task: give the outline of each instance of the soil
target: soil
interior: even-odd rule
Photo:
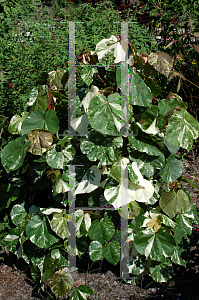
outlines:
[[[117,279],[119,266],[114,267],[103,261],[99,269],[94,271],[93,268],[83,272],[77,271],[72,273],[74,280],[74,287],[86,284],[94,291],[93,296],[88,297],[88,300],[103,300],[107,299],[122,300],[180,300],[199,300],[199,224],[193,227],[193,231],[190,240],[190,250],[188,256],[188,262],[186,267],[178,266],[174,266],[175,273],[172,279],[167,283],[156,283],[148,275],[138,286],[134,286]],[[31,278],[29,266],[25,263],[23,259],[19,259],[13,254],[2,251],[0,255],[3,259],[0,268],[0,300],[18,300],[55,299],[49,288],[49,280],[45,284],[45,291],[42,293]],[[193,150],[188,155],[184,155],[183,160],[184,170],[182,175],[189,176],[191,180],[195,179],[199,189],[199,141],[194,142]],[[194,190],[188,184],[184,183],[184,187],[188,190],[191,196],[191,200],[199,211],[199,200],[198,189]],[[59,300],[64,300],[69,299],[72,291],[65,297],[60,297]],[[183,154],[182,151],[179,156]]]

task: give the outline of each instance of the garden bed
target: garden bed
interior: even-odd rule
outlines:
[[[197,300],[199,291],[198,283],[199,279],[199,225],[195,225],[193,229],[193,233],[190,239],[190,250],[188,258],[188,262],[186,267],[179,266],[175,268],[175,272],[173,278],[167,283],[155,283],[151,277],[146,277],[142,283],[138,286],[127,284],[117,279],[119,271],[119,264],[115,267],[103,261],[100,269],[81,272],[74,272],[72,275],[75,280],[74,287],[85,284],[94,290],[93,296],[88,297],[88,300],[103,300],[111,298],[115,300],[143,300],[147,299],[156,300],[160,299],[171,300],[189,300],[187,299]],[[2,252],[1,255],[4,259],[0,266],[0,300],[8,299],[11,300],[18,300],[55,299],[53,294],[48,295],[50,292],[49,285],[49,281],[46,282],[45,288],[46,292],[42,295],[35,283],[31,278],[29,266],[21,259],[18,260],[16,256],[12,254],[6,254],[6,252]],[[198,141],[194,142],[193,150],[188,155],[184,156],[183,164],[184,168],[183,175],[189,176],[192,181],[194,175],[199,189],[199,164]],[[190,193],[192,201],[196,206],[199,211],[199,203],[198,190],[191,188],[188,184],[184,184],[186,188]],[[68,298],[60,297],[60,299],[68,299],[72,291],[68,294]]]

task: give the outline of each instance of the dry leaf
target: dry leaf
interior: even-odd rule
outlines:
[[[148,57],[148,61],[150,65],[151,65],[158,71],[163,74],[168,78],[171,71],[172,71],[173,65],[173,60],[170,55],[164,52],[160,51],[156,51],[156,53],[152,52]]]
[[[34,155],[38,155],[42,156],[44,152],[45,152],[50,149],[51,146],[53,142],[53,137],[51,133],[46,131],[42,131],[34,130],[28,133],[28,140],[31,141],[31,144],[28,150],[28,151]]]

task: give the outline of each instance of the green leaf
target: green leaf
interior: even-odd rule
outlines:
[[[197,224],[199,221],[197,210],[194,204],[191,203],[191,204],[188,210],[184,213],[179,213],[177,217],[176,218],[176,222],[177,226],[173,229],[174,233],[174,236],[177,241],[181,240],[183,236],[186,239],[188,235],[191,235],[192,233],[192,224],[195,223]]]
[[[156,147],[150,144],[149,144],[147,140],[143,141],[139,138],[135,137],[133,133],[131,133],[128,137],[129,142],[131,143],[133,148],[134,148],[142,153],[143,152],[147,153],[148,155],[155,156],[161,156],[162,154],[162,152]]]
[[[68,215],[65,213],[60,213],[58,214],[54,214],[52,220],[50,222],[50,226],[53,231],[60,237],[63,239],[67,239],[69,237],[68,224]]]
[[[84,68],[81,70],[81,74],[80,75],[82,79],[87,85],[87,86],[91,86],[90,85],[93,81],[93,75],[98,72],[95,68]]]
[[[168,192],[164,192],[160,199],[159,204],[161,208],[171,219],[175,217],[177,213],[182,212],[182,213],[187,211],[189,209],[190,205],[190,201],[188,195],[182,190],[178,190],[177,193],[173,190],[172,190]]]
[[[61,249],[53,249],[51,252],[51,257],[56,260],[58,260],[58,262],[61,267],[65,267],[68,266],[68,261],[65,257],[64,254],[59,250]]]
[[[143,81],[139,75],[135,73],[132,73],[132,75],[130,75],[129,95],[129,98],[130,104],[135,105],[147,107],[151,106],[152,102],[152,96],[151,92],[149,88]]]
[[[169,143],[170,143],[175,146],[184,148],[189,152],[193,144],[193,140],[198,138],[199,132],[199,124],[185,109],[181,109],[181,111],[175,111],[168,121],[168,125],[166,128],[166,137]]]
[[[140,205],[135,201],[131,201],[128,205],[128,210],[126,209],[126,205],[119,208],[118,209],[118,213],[124,218],[129,219],[133,219],[139,215],[141,210]]]
[[[19,233],[19,229],[18,228],[14,228],[10,230],[8,235],[5,237],[4,241],[4,245],[7,250],[13,252],[14,254],[17,250],[17,246],[19,242],[19,237],[20,237]]]
[[[102,244],[100,242],[96,241],[92,241],[89,246],[89,255],[92,261],[97,262],[95,261],[101,260],[103,259],[103,255]]]
[[[110,241],[113,236],[115,232],[115,227],[111,220],[107,218],[103,218],[100,222],[97,219],[93,221],[90,228],[89,229],[88,234],[90,239],[93,240],[100,242],[102,245],[106,242],[104,241]]]
[[[120,131],[121,127],[121,113],[120,96],[117,92],[108,96],[108,100],[104,95],[100,94],[95,96],[91,99],[88,110],[88,117],[90,125],[97,131],[98,131],[103,134],[113,135],[117,135]]]
[[[35,110],[24,120],[22,124],[21,131],[22,135],[29,133],[31,130],[36,129],[44,129],[49,131],[53,134],[55,134],[59,129],[59,121],[55,112],[56,111],[50,110],[48,110],[45,115],[45,117],[44,118],[44,113],[40,110]]]
[[[183,248],[179,249],[176,247],[176,249],[174,251],[173,255],[171,257],[172,262],[176,264],[177,265],[186,266],[186,262],[183,258],[182,260],[181,254],[184,250]]]
[[[59,296],[65,296],[71,289],[73,285],[74,281],[68,270],[68,268],[64,268],[63,270],[60,270],[56,272],[52,275],[50,283],[50,288],[55,295],[57,299]]]
[[[26,217],[27,213],[25,209],[25,202],[21,204],[18,204],[14,205],[12,209],[10,214],[12,222],[19,228],[21,225],[24,218]]]
[[[119,158],[117,162],[112,166],[110,170],[110,174],[114,179],[120,183],[121,183],[124,177],[126,168],[128,163],[130,162],[128,158],[122,157],[123,158]]]
[[[171,154],[175,154],[179,151],[179,147],[174,146],[171,144],[170,144],[166,138],[165,136],[164,141],[164,143],[168,150]]]
[[[44,125],[44,115],[42,111],[40,110],[35,110],[23,121],[21,129],[21,134],[23,135],[29,133],[31,130],[36,129],[43,129]]]
[[[158,84],[154,82],[156,81],[152,80],[152,78],[148,77],[145,79],[145,82],[147,85],[151,90],[152,95],[155,97],[159,96],[160,94],[161,96],[162,90]]]
[[[169,229],[165,228],[161,228],[155,233],[152,228],[148,228],[140,231],[135,235],[134,240],[134,244],[137,251],[141,254],[146,256],[153,260],[160,261],[164,260],[166,257],[170,257],[173,253],[176,245],[175,241],[171,235]]]
[[[44,282],[51,277],[52,273],[53,274],[58,263],[58,260],[57,259],[53,259],[52,256],[51,258],[49,252],[45,257],[43,268],[42,281],[43,282]]]
[[[166,159],[166,162],[161,172],[160,171],[161,178],[162,176],[163,181],[168,182],[172,182],[177,179],[179,178],[183,171],[183,166],[182,161],[178,160],[175,156],[176,155],[172,155]]]
[[[165,115],[164,116],[170,111],[176,107],[180,107],[179,106],[177,102],[174,98],[170,98],[168,102],[166,99],[161,99],[159,103],[158,102],[158,107],[161,114],[161,115]]]
[[[131,261],[129,263],[129,273],[132,273],[134,275],[139,275],[144,272],[144,271],[146,267],[146,261],[145,257],[144,257],[134,256],[136,257],[131,257]]]
[[[21,220],[20,229],[20,235],[22,236],[25,230],[27,225],[31,219],[33,214],[34,213],[29,213]]]
[[[126,72],[128,64],[126,62],[122,62],[120,67],[119,65],[116,70],[116,81],[119,88],[120,89],[121,89],[125,96],[128,97],[129,91],[128,87],[129,83],[129,76],[128,72],[126,75],[127,70]]]
[[[38,88],[36,87],[34,87],[31,91],[29,95],[29,101],[25,104],[28,106],[32,106],[35,102],[37,98],[38,94]],[[44,89],[46,89],[46,93],[47,91],[47,86],[43,85],[45,86],[41,86],[39,88],[41,87],[42,91]]]
[[[172,265],[171,261],[167,258],[165,260],[160,263],[155,265],[154,267],[150,267],[150,272],[152,277],[155,282],[168,282],[173,276],[174,271]]]
[[[145,187],[145,182],[143,177],[138,167],[137,168],[137,164],[138,163],[134,162],[129,167],[129,178],[131,181],[133,183],[140,186],[141,187]]]
[[[118,263],[120,260],[120,242],[118,241],[113,241],[113,242],[105,244],[103,247],[103,254],[105,259],[110,263],[114,265]]]
[[[1,162],[7,172],[12,171],[14,171],[20,168],[23,164],[26,153],[31,143],[30,141],[26,142],[24,146],[25,136],[23,136],[11,141],[5,146],[1,152]]]
[[[41,273],[39,268],[37,267],[39,266],[32,266],[31,269],[31,276],[34,281],[39,284],[41,279]]]
[[[120,155],[120,149],[118,148],[121,148],[123,144],[123,140],[122,137],[115,137],[117,138],[110,137],[106,137],[94,131],[95,132],[91,132],[91,134],[88,139],[82,142],[80,146],[82,153],[87,154],[88,160],[93,161],[100,160],[100,163],[105,166],[110,165],[114,163],[114,161],[118,159]]]
[[[66,145],[62,146],[58,144],[54,144],[47,153],[46,158],[48,165],[55,169],[64,169],[70,160],[71,161],[74,157],[76,152],[75,151],[75,150],[70,142],[69,141]]]
[[[74,289],[71,296],[69,300],[83,300],[87,299],[88,294],[89,295],[93,295],[93,292],[91,288],[85,285],[80,285],[79,287]]]
[[[23,112],[21,115],[21,117],[18,115],[13,116],[10,121],[10,123],[8,129],[9,133],[12,134],[20,134],[21,132],[21,126],[23,122],[24,119],[28,117],[28,112]]]
[[[53,134],[54,134],[59,131],[59,120],[57,116],[55,111],[52,110],[48,110],[45,114],[45,129],[49,131]]]
[[[88,91],[82,102],[82,104],[84,108],[85,113],[89,112],[88,111],[88,108],[91,100],[95,93],[95,95],[97,95],[99,91],[98,87],[97,87],[93,85],[92,85],[90,89]]]
[[[57,242],[59,239],[52,234],[51,233],[49,229],[49,224],[46,218],[44,217],[43,221],[40,216],[36,215],[30,220],[26,228],[26,233],[27,237],[31,240],[31,242],[38,246],[38,247],[47,249],[48,248],[53,244]]]
[[[28,102],[27,105],[32,105],[31,110],[30,108],[30,113],[31,113],[36,110],[40,110],[44,113],[46,112],[48,105],[49,101],[48,94],[47,96],[48,89],[47,85],[40,85],[38,89],[37,93],[33,94],[34,95],[30,97]],[[35,101],[34,102],[35,95],[36,97]],[[34,92],[33,89],[32,92]]]
[[[119,208],[119,207],[127,204],[135,200],[139,202],[150,203],[149,201],[151,197],[152,197],[154,192],[154,188],[151,182],[145,179],[144,179],[142,175],[137,167],[137,163],[133,162],[131,167],[130,168],[130,179],[137,182],[135,183],[131,182],[128,178],[124,178],[124,173],[120,175],[121,180],[119,185],[113,187],[107,186],[104,192],[104,195],[107,201],[112,204],[115,208]],[[117,175],[119,176],[119,172]],[[111,171],[110,174],[112,175]],[[116,175],[116,171],[115,174],[113,175]]]
[[[159,108],[157,106],[153,105],[152,105],[146,109],[141,115],[141,117],[139,121],[139,123],[141,126],[143,131],[149,131],[149,129],[153,125],[151,124],[156,123],[159,115]],[[159,117],[159,124],[161,127],[162,128],[164,124],[164,121],[162,116],[162,125]],[[157,131],[159,131],[158,129],[157,127]],[[151,132],[147,132],[149,133]]]
[[[160,157],[148,155],[146,153],[142,153],[135,150],[131,152],[130,153],[131,148],[130,150],[129,148],[130,156],[129,158],[133,161],[136,162],[139,169],[143,176],[145,176],[149,178],[152,177],[157,169],[161,169],[163,166],[165,162],[165,158],[163,153],[162,152]]]
[[[75,193],[76,195],[79,194],[89,193],[98,188],[99,185],[101,180],[101,174],[99,170],[96,165],[93,165],[87,170],[77,187]]]
[[[20,191],[19,190],[14,188],[14,186],[9,183],[10,184],[1,184],[0,187],[0,200],[1,198],[0,205],[0,210],[4,210],[2,209],[7,208],[10,206],[11,202],[16,200],[19,196],[20,195]]]
[[[84,213],[84,211],[82,210],[78,210],[75,212],[76,228],[76,236],[78,237],[82,236],[81,231],[82,224],[84,226],[85,226],[86,231],[88,232],[89,229],[91,225],[91,219],[89,214],[88,213]]]

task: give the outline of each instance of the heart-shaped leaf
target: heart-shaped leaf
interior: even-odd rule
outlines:
[[[113,241],[113,242],[105,244],[103,247],[103,254],[106,260],[110,263],[114,265],[118,263],[120,260],[120,242],[118,241]]]
[[[53,142],[53,137],[51,133],[46,131],[42,131],[35,130],[31,131],[30,131],[27,136],[29,142],[30,140],[31,144],[28,150],[28,151],[34,155],[38,155],[42,156],[44,152],[45,152],[50,149],[51,146]]]
[[[171,156],[167,158],[166,162],[160,174],[162,178],[165,182],[172,182],[177,179],[179,178],[182,173],[183,169],[183,166],[182,161],[178,160],[175,156],[176,155],[171,155]]]
[[[54,214],[52,220],[50,222],[50,226],[53,231],[60,237],[63,239],[67,239],[69,237],[68,224],[68,215],[65,213],[60,213],[58,214]]]
[[[180,147],[181,147],[188,150],[189,152],[193,144],[193,140],[198,138],[199,132],[199,124],[185,109],[181,109],[181,111],[175,111],[169,119],[168,125],[166,128],[166,137],[169,143],[170,143],[175,146]]]
[[[31,240],[31,242],[38,246],[38,247],[47,249],[48,248],[53,244],[57,242],[59,239],[53,235],[53,231],[51,232],[49,231],[50,227],[48,222],[46,218],[42,219],[40,216],[36,215],[30,220],[26,228],[26,233],[27,237]]]
[[[57,299],[59,296],[63,296],[67,294],[72,288],[74,281],[68,270],[68,268],[64,268],[63,270],[60,270],[54,273],[51,278],[50,285],[51,290],[52,290],[56,297]]]
[[[160,51],[156,51],[156,53],[150,52],[152,53],[148,56],[148,60],[149,64],[153,66],[156,70],[163,74],[168,78],[171,71],[172,71],[173,65],[173,61],[171,57],[167,53]]]
[[[185,212],[189,209],[190,205],[190,201],[188,195],[182,190],[178,190],[177,193],[173,190],[172,190],[168,192],[164,192],[160,199],[160,200],[159,204],[162,209],[171,219],[175,217],[177,213],[181,212]]]
[[[24,119],[28,117],[28,112],[23,112],[21,115],[21,117],[18,115],[13,116],[10,121],[10,123],[8,129],[9,133],[14,134],[20,134],[21,132],[21,126],[23,122]]]
[[[88,139],[82,142],[80,147],[82,152],[87,155],[88,159],[92,161],[100,160],[101,164],[105,166],[110,165],[114,163],[114,161],[118,159],[120,155],[120,149],[118,148],[121,148],[123,144],[123,140],[122,137],[115,137],[117,138],[110,137],[106,137],[102,135],[97,132],[92,132]]]
[[[24,120],[22,124],[21,131],[22,135],[27,134],[32,130],[35,129],[42,129],[50,131],[53,135],[54,134],[59,131],[59,121],[55,112],[56,111],[50,110],[48,110],[45,114],[40,110],[35,110]]]
[[[120,96],[117,92],[108,96],[108,100],[104,95],[100,94],[95,96],[91,99],[88,110],[88,117],[90,125],[97,131],[98,131],[104,134],[112,135],[116,135],[120,132],[121,126],[121,114],[122,114],[120,102]]]
[[[100,242],[96,241],[92,241],[89,246],[89,255],[92,261],[97,262],[95,261],[101,260],[103,259],[103,255],[102,244]]]
[[[151,267],[150,268],[150,272],[152,277],[155,282],[166,282],[172,278],[173,276],[174,271],[173,268],[171,261],[167,258],[160,263],[157,263],[155,266]]]
[[[23,219],[26,217],[27,213],[24,206],[25,206],[25,203],[21,203],[23,204],[18,204],[14,205],[11,211],[11,214],[10,212],[12,222],[18,227],[20,227],[21,224]]]
[[[170,257],[173,253],[176,245],[175,241],[171,235],[169,229],[165,228],[161,228],[155,233],[153,229],[152,228],[148,228],[140,231],[135,235],[134,239],[134,243],[135,247],[140,254],[144,255],[149,258],[157,261],[161,261],[168,257]]]
[[[24,146],[25,136],[23,136],[11,141],[5,146],[1,152],[1,162],[7,172],[12,171],[14,171],[20,168],[23,164],[26,153],[31,143],[30,141],[27,141]]]
[[[70,161],[74,158],[75,154],[75,150],[70,142],[67,142],[64,146],[59,144],[54,144],[51,148],[47,153],[46,159],[49,166],[56,169],[64,169],[64,168],[68,163]]]
[[[151,106],[152,102],[152,96],[151,92],[149,88],[144,82],[141,78],[137,73],[133,73],[130,75],[129,92],[129,98],[130,104],[135,105],[137,105],[147,107]]]
[[[88,234],[90,239],[93,240],[97,241],[103,245],[105,242],[106,241],[110,241],[110,240],[113,236],[115,232],[115,227],[111,220],[107,218],[105,218],[100,221],[96,219],[96,220],[92,222],[91,226],[89,229]]]

